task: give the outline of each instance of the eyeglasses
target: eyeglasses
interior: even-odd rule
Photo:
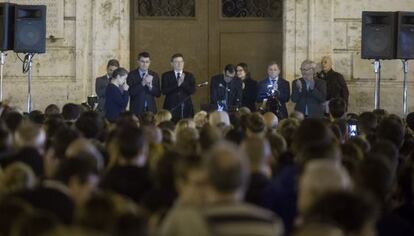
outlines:
[[[311,67],[309,68],[301,68],[302,71],[308,71],[314,69]]]

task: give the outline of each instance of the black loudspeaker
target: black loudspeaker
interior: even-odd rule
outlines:
[[[46,43],[46,5],[16,5],[15,10],[15,16],[14,49],[15,52],[30,53],[45,53]]]
[[[0,51],[4,51],[13,50],[14,36],[14,22],[15,4],[9,3],[0,3]]]
[[[397,44],[396,48],[397,46],[396,58],[401,59],[414,59],[414,12],[398,12],[398,25]]]
[[[397,23],[396,18],[396,12],[375,12],[363,11],[362,14],[362,28],[361,57],[364,59],[395,59],[395,39]]]

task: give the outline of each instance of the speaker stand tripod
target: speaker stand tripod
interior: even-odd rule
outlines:
[[[6,53],[2,51],[0,53],[0,100],[2,103],[3,99],[3,77],[4,69],[5,59]]]
[[[31,92],[32,74],[32,62],[34,54],[35,53],[29,53],[25,56],[24,65],[24,72],[28,72],[28,87],[27,106],[27,111],[29,114],[32,110],[32,99]]]
[[[402,60],[403,66],[404,77],[403,82],[403,113],[404,117],[406,116],[408,111],[407,106],[407,83],[408,65],[408,60],[406,59],[404,59]]]
[[[381,72],[381,64],[379,59],[375,59],[374,63],[374,71],[376,75],[375,88],[375,92],[374,96],[375,102],[374,100],[375,105],[375,109],[380,109],[380,90]]]

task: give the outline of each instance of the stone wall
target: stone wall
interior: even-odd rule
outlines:
[[[63,18],[63,34],[52,37],[47,34],[47,53],[35,56],[33,66],[33,109],[43,109],[48,104],[52,102],[60,106],[69,101],[80,102],[85,101],[87,96],[94,93],[94,78],[105,73],[106,61],[111,58],[118,58],[123,66],[129,69],[130,62],[129,58],[130,52],[129,0],[64,0],[62,13],[59,17]],[[334,60],[334,69],[344,74],[350,89],[350,111],[358,112],[372,109],[374,105],[374,86],[375,76],[370,60],[360,60],[361,14],[362,10],[395,11],[401,10],[408,11],[414,11],[414,0],[397,0],[391,1],[379,0],[284,0],[284,60],[283,71],[284,77],[291,81],[300,76],[299,66],[302,61],[307,58],[319,61],[323,55],[331,55]],[[381,107],[398,114],[402,114],[402,65],[400,61],[384,61],[381,88]],[[21,70],[22,64],[13,52],[9,52],[6,59],[4,85],[4,98],[10,99],[13,104],[25,109],[27,96],[27,75],[22,74]],[[410,96],[414,88],[414,63],[410,61],[409,84],[409,111],[414,111],[414,96]],[[28,0],[9,0],[13,2],[23,2]]]
[[[332,55],[334,62],[334,69],[344,75],[350,90],[350,111],[359,112],[374,109],[375,74],[370,60],[362,60],[360,55],[361,39],[361,17],[362,11],[414,11],[414,0],[396,0],[392,1],[384,0],[298,0],[294,1],[285,0],[285,20],[284,75],[290,80],[300,77],[300,63],[307,58],[318,61],[325,55]],[[402,83],[403,79],[402,62],[398,60],[382,61],[381,103],[381,107],[397,114],[402,114]],[[409,64],[408,111],[414,111],[414,96],[410,96],[414,89],[414,64],[411,60]]]
[[[62,2],[63,12],[55,15],[63,21],[63,35],[51,35],[47,31],[46,53],[35,56],[33,62],[33,74],[32,91],[33,109],[43,110],[49,103],[54,103],[60,106],[68,102],[81,102],[86,101],[86,97],[94,92],[94,81],[96,77],[105,73],[106,62],[110,58],[118,58],[124,67],[129,68],[129,0],[56,0]],[[27,74],[22,73],[22,64],[14,52],[9,51],[6,60],[4,77],[3,98],[8,100],[25,111],[27,102]],[[33,4],[49,4],[55,1],[35,0],[36,3],[29,1]],[[12,0],[9,2],[25,3],[26,0]],[[48,19],[49,23],[57,18]]]

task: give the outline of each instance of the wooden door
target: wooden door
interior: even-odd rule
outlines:
[[[171,69],[170,58],[173,53],[180,52],[184,54],[185,64],[185,69],[193,73],[198,83],[209,80],[211,76],[221,72],[225,64],[232,63],[246,62],[249,66],[253,78],[259,80],[265,76],[267,63],[273,59],[282,64],[282,0],[131,0],[131,69],[137,67],[137,52],[148,51],[151,55],[152,61],[151,68],[160,74]],[[208,88],[198,88],[193,98],[195,110],[199,110],[201,105],[209,102]],[[163,105],[163,96],[158,102],[158,107]]]

